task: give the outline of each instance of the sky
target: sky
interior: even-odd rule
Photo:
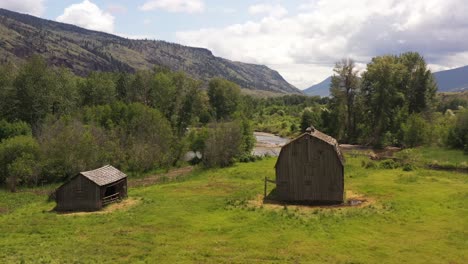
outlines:
[[[302,90],[332,75],[334,63],[344,58],[353,58],[359,68],[362,72],[373,56],[389,54],[398,54],[408,51],[416,51],[422,53],[433,72],[468,65],[468,6],[465,0],[282,0],[263,1],[259,0],[216,1],[212,0],[0,0],[0,7],[57,21],[131,38],[142,38],[162,40],[210,49],[215,56],[248,63],[263,64],[277,71],[290,83]]]

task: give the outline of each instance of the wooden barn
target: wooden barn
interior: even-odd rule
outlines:
[[[276,187],[275,196],[278,200],[299,203],[322,204],[335,204],[342,203],[344,198],[344,159],[336,139],[321,132],[311,127],[303,134],[290,142],[282,148],[275,167],[276,171]]]
[[[57,206],[55,209],[58,211],[94,211],[99,210],[104,206],[115,201],[117,201],[127,197],[127,176],[122,172],[112,166],[108,165],[91,171],[81,172],[62,185],[56,190],[55,195]]]

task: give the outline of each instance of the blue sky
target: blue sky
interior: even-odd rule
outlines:
[[[258,0],[217,1],[211,0],[56,0],[0,0],[0,7],[49,19],[132,38],[145,38],[158,39],[210,49],[215,55],[233,60],[266,65],[276,70],[289,82],[302,89],[319,82],[331,75],[334,63],[344,58],[353,58],[357,63],[359,70],[363,71],[372,57],[385,54],[396,54],[408,51],[417,51],[423,55],[433,71],[468,65],[468,21],[466,17],[468,6],[464,0],[296,0],[289,1],[281,0],[266,1]]]

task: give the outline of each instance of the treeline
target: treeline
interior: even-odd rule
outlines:
[[[360,75],[353,61],[346,59],[339,62],[335,66],[330,89],[331,94],[329,98],[294,96],[287,96],[276,98],[256,99],[255,110],[252,118],[255,122],[255,128],[285,136],[292,136],[304,132],[307,127],[311,125],[338,139],[340,143],[361,144],[380,148],[387,146],[413,147],[423,145],[433,145],[463,149],[468,153],[468,100],[457,97],[441,99],[436,93],[437,87],[432,74],[428,69],[424,58],[417,53],[410,52],[396,56],[390,55],[375,57],[367,66],[367,70]]]
[[[327,110],[322,113],[328,122],[323,124],[323,129],[343,142],[356,143],[381,147],[392,145],[395,146],[412,147],[426,144],[468,149],[467,127],[466,122],[467,114],[463,107],[454,109],[455,111],[438,112],[439,109],[444,108],[436,98],[437,85],[423,57],[417,53],[409,52],[397,56],[389,55],[376,57],[367,65],[367,69],[359,78],[354,62],[350,60],[344,60],[336,64],[330,89],[331,93],[330,101],[327,106]]]
[[[80,171],[92,169],[109,163],[125,171],[139,173],[178,165],[189,150],[196,151],[202,154],[200,161],[206,166],[228,166],[238,159],[250,154],[254,144],[251,125],[245,114],[246,109],[243,98],[237,85],[222,79],[215,79],[210,82],[208,89],[203,89],[202,83],[181,73],[172,72],[164,68],[156,67],[150,71],[142,71],[135,74],[94,72],[84,78],[75,76],[66,69],[48,67],[42,57],[33,57],[26,63],[20,66],[9,64],[0,66],[0,184],[8,184],[13,191],[20,184],[34,185],[65,180]]]

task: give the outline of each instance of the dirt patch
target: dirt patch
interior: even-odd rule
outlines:
[[[114,203],[107,206],[102,209],[103,210],[92,212],[75,212],[59,213],[60,215],[69,216],[82,216],[86,215],[103,214],[108,214],[116,211],[120,211],[127,210],[141,203],[141,199],[137,198],[128,198],[120,202]]]
[[[170,170],[169,172],[161,174],[149,176],[141,179],[133,179],[129,180],[128,185],[130,187],[148,186],[163,182],[172,181],[180,177],[188,174],[192,172],[194,168],[191,165],[187,167]]]
[[[370,205],[375,204],[375,200],[372,198],[363,196],[352,191],[346,191],[346,200],[343,204],[331,205],[302,205],[290,204],[282,202],[269,200],[264,200],[262,195],[258,195],[255,200],[248,201],[248,206],[256,208],[262,208],[270,210],[281,210],[287,207],[288,209],[295,210],[302,212],[314,211],[319,208],[329,208],[329,209],[357,207],[366,207]]]

